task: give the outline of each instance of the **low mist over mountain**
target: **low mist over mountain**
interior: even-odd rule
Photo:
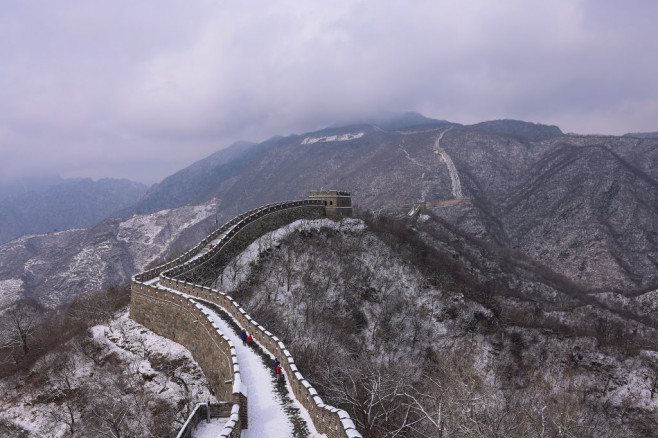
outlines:
[[[140,201],[126,209],[124,213],[137,213],[141,214],[155,212],[167,208],[171,208],[208,199],[207,193],[223,181],[237,174],[250,164],[252,160],[269,147],[273,141],[257,144],[246,142],[238,142],[227,148],[217,152],[166,178],[161,182],[152,186]]]
[[[0,244],[26,234],[37,234],[90,226],[135,203],[145,193],[147,186],[127,180],[109,179],[102,179],[95,182],[90,179],[72,179],[66,180],[55,178],[11,183],[3,185],[0,195],[4,194],[0,199]]]
[[[658,138],[658,132],[646,132],[644,133],[630,133],[624,134],[624,137],[648,138]]]

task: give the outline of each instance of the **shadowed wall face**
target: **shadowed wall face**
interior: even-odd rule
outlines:
[[[176,269],[163,274],[182,281],[207,286],[211,286],[216,281],[217,277],[232,259],[238,255],[260,236],[289,224],[297,220],[304,219],[310,220],[323,218],[329,214],[327,208],[317,205],[306,205],[298,207],[282,209],[265,215],[245,225],[227,242],[214,249],[215,254],[207,260],[200,259],[194,267],[187,267],[184,272],[175,273]]]
[[[201,314],[196,314],[197,308],[189,309],[173,302],[137,292],[133,286],[130,309],[130,317],[134,320],[158,334],[184,346],[191,352],[195,360],[201,367],[208,381],[212,392],[218,400],[228,401],[232,400],[232,383],[224,383],[232,380],[230,358],[231,354],[228,342],[220,343],[215,337],[211,335],[204,323],[206,318],[200,318]]]

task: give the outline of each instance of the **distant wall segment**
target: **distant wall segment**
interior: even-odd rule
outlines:
[[[217,331],[216,327],[192,297],[213,303],[221,307],[252,335],[257,342],[279,359],[289,378],[295,398],[307,409],[317,430],[330,438],[361,438],[348,413],[325,404],[314,389],[299,372],[293,358],[280,340],[255,321],[229,296],[210,288],[212,273],[216,275],[234,257],[260,236],[300,219],[315,219],[327,216],[338,217],[325,200],[333,192],[322,192],[323,199],[312,199],[271,204],[252,210],[229,221],[190,250],[173,261],[133,277],[130,315],[134,320],[158,333],[187,347],[206,375],[217,398],[234,401],[231,418],[220,437],[238,437],[242,428],[247,428],[247,400],[242,392],[237,359],[233,344]],[[348,192],[335,192],[341,199],[340,204],[352,210]]]
[[[302,201],[289,201],[265,205],[237,216],[213,232],[194,247],[174,260],[134,276],[134,279],[140,282],[147,282],[156,278],[166,271],[170,271],[169,276],[175,276],[183,272],[188,271],[204,263],[222,251],[223,245],[229,241],[245,227],[251,223],[281,210],[298,210],[298,217],[288,216],[291,221],[305,217],[309,218],[313,216],[324,217],[324,202],[319,200],[304,200]],[[206,251],[212,242],[216,242],[212,249]],[[315,210],[314,214],[308,211]]]
[[[243,251],[254,241],[261,236],[300,219],[317,219],[325,217],[325,208],[320,201],[311,201],[307,200],[298,205],[283,206],[264,210],[242,219],[220,241],[213,245],[212,249],[202,256],[165,271],[160,275],[208,286],[212,285],[217,276],[229,262]]]

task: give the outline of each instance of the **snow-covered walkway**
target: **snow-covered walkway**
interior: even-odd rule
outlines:
[[[236,352],[239,364],[242,384],[247,387],[248,407],[248,429],[242,431],[241,438],[284,437],[293,437],[326,438],[325,434],[320,434],[316,431],[306,410],[293,397],[287,396],[293,392],[287,383],[287,379],[277,384],[276,377],[269,356],[265,359],[249,346],[244,346],[238,334],[212,307],[199,300],[195,300],[207,310],[212,321],[218,326],[220,330],[236,347]]]
[[[206,420],[202,420],[197,426],[193,434],[193,438],[216,438],[222,431],[224,427],[228,420],[228,418],[214,418],[209,421],[211,422],[206,422]]]
[[[201,257],[212,250],[212,248],[215,248],[225,236],[229,234],[231,230],[233,230],[237,225],[236,223],[228,228],[222,233],[210,242],[210,244],[200,249],[188,262],[188,263],[193,261]]]

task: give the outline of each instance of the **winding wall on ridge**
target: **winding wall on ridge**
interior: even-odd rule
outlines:
[[[242,428],[247,428],[247,402],[239,375],[239,366],[232,343],[222,335],[191,297],[195,297],[216,304],[225,310],[265,348],[278,359],[289,377],[295,398],[307,409],[318,432],[326,434],[328,438],[361,438],[347,412],[325,404],[314,389],[299,372],[293,358],[280,340],[251,318],[231,297],[210,288],[212,274],[218,275],[221,268],[260,236],[299,219],[316,219],[325,216],[324,201],[304,200],[271,204],[252,210],[229,221],[193,248],[173,261],[133,277],[130,314],[133,319],[159,334],[180,343],[188,348],[205,373],[211,386],[217,397],[232,400],[234,405],[229,422],[220,437],[238,437]]]

